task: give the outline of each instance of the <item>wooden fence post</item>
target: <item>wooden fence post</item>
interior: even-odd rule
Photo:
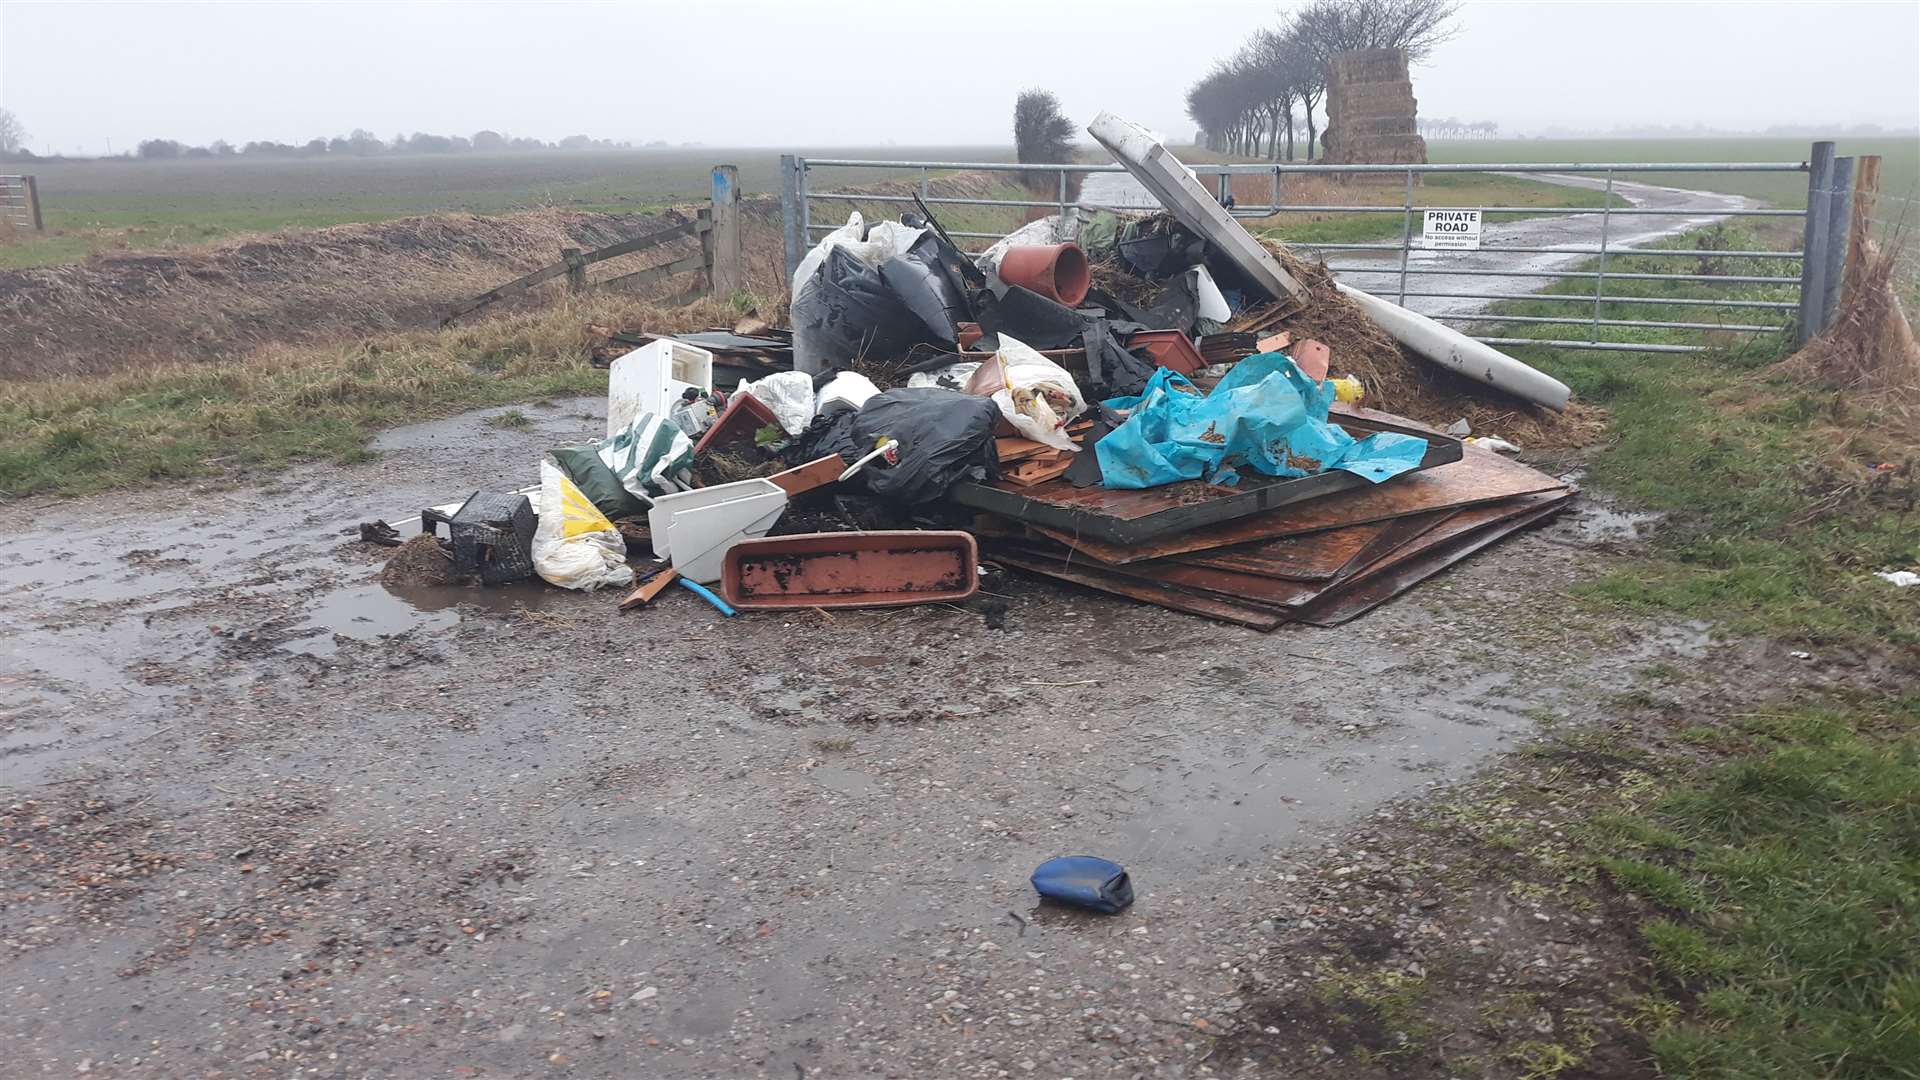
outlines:
[[[27,202],[33,229],[37,231],[44,231],[44,226],[39,198],[37,190],[37,183],[35,175],[24,175],[23,180]]]
[[[586,290],[586,263],[582,258],[582,250],[575,248],[563,248],[561,252],[562,260],[566,265],[566,279],[569,292],[580,292]]]
[[[718,165],[712,169],[713,275],[713,291],[723,298],[729,298],[742,291],[744,284],[741,267],[740,197],[737,180],[737,167],[733,165]]]
[[[1848,233],[1847,253],[1843,271],[1842,297],[1861,279],[1871,240],[1870,225],[1878,195],[1881,161],[1881,155],[1862,155],[1857,158],[1854,174],[1854,185]]]

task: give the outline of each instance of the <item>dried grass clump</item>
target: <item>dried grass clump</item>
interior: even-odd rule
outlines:
[[[1778,367],[1783,374],[1858,394],[1884,399],[1889,404],[1912,405],[1920,402],[1920,347],[1893,285],[1901,251],[1894,245],[1883,251],[1870,244],[1850,287],[1845,292],[1831,327]]]

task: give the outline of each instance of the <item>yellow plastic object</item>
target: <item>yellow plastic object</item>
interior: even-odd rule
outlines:
[[[1351,404],[1362,400],[1365,394],[1364,386],[1356,376],[1344,376],[1332,380],[1338,402]]]

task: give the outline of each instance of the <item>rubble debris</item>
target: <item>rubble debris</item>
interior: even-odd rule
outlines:
[[[1076,855],[1058,857],[1045,861],[1032,873],[1031,882],[1036,891],[1044,898],[1106,914],[1116,914],[1133,904],[1134,890],[1127,872],[1118,863],[1092,856]]]
[[[1565,506],[1573,486],[1492,452],[1515,443],[1471,434],[1475,424],[1548,447],[1534,432],[1594,422],[1550,391],[1559,384],[1504,358],[1476,374],[1567,412],[1562,416],[1485,398],[1484,385],[1410,359],[1410,349],[1453,348],[1400,309],[1341,287],[1328,272],[1246,232],[1150,136],[1104,113],[1091,130],[1168,206],[1155,214],[1051,215],[1020,228],[969,262],[923,203],[894,222],[850,217],[805,255],[792,283],[792,338],[765,324],[643,340],[612,364],[608,439],[555,451],[544,467],[533,563],[547,581],[578,588],[633,581],[624,544],[643,543],[666,565],[635,588],[622,607],[645,605],[677,581],[724,611],[895,605],[959,600],[977,591],[981,557],[1025,572],[1263,631],[1291,623],[1338,625]],[[728,393],[713,382],[730,357],[755,366]],[[1420,408],[1413,418],[1357,406],[1362,398]],[[1421,420],[1471,418],[1447,434]],[[422,520],[451,522],[450,506]],[[791,368],[777,350],[791,340]]]
[[[402,543],[398,530],[383,520],[358,523],[358,535],[362,542],[389,547],[399,547]]]
[[[380,572],[381,583],[392,590],[421,586],[443,586],[457,583],[452,570],[452,554],[442,548],[440,541],[433,534],[423,533],[410,538],[396,548]]]
[[[721,592],[729,604],[742,611],[804,607],[887,607],[965,600],[978,590],[978,548],[973,535],[963,531],[902,530],[865,532],[801,534],[742,541],[729,548],[722,565]]]

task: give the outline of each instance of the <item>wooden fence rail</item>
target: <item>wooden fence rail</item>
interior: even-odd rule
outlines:
[[[630,288],[647,285],[681,273],[703,270],[705,291],[736,292],[740,286],[739,202],[736,166],[722,165],[713,169],[713,206],[700,209],[692,220],[592,251],[562,248],[560,260],[453,306],[442,318],[441,325],[510,296],[519,295],[543,283],[565,276],[569,293],[618,286]],[[686,236],[697,236],[701,243],[701,251],[658,266],[590,283],[586,280],[586,268],[591,264],[647,250]]]
[[[0,221],[18,228],[44,231],[36,178],[32,175],[0,175]]]

